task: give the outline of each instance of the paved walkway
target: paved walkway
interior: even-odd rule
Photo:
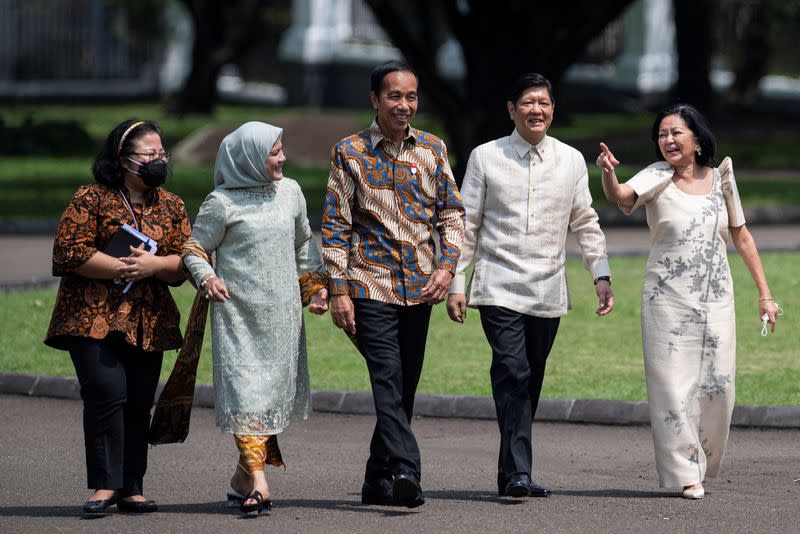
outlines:
[[[237,455],[231,436],[218,432],[211,409],[195,409],[187,442],[151,448],[144,491],[159,502],[160,512],[143,517],[113,513],[103,518],[81,520],[79,506],[86,497],[80,402],[0,395],[0,532],[108,532],[123,533],[158,532],[215,533],[225,532],[392,533],[511,532],[588,533],[702,532],[708,534],[797,532],[800,519],[800,461],[798,453],[800,430],[763,430],[733,429],[720,478],[707,481],[708,496],[700,501],[687,501],[657,486],[650,430],[642,426],[623,427],[542,423],[535,426],[535,479],[555,491],[549,499],[507,499],[496,496],[495,469],[498,434],[495,421],[417,418],[413,424],[421,448],[426,505],[413,509],[361,505],[359,492],[374,418],[314,413],[308,422],[292,425],[279,438],[288,470],[269,469],[274,514],[247,521],[224,506],[223,498]]]

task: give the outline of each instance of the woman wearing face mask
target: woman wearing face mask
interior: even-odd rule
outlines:
[[[733,408],[736,343],[733,286],[725,248],[729,235],[751,274],[759,295],[747,297],[774,330],[778,309],[773,301],[754,240],[746,226],[729,157],[716,167],[714,138],[702,115],[691,106],[680,104],[668,107],[657,116],[651,131],[658,161],[620,185],[614,170],[619,163],[605,144],[596,162],[602,171],[603,187],[606,197],[628,214],[644,204],[652,243],[641,301],[641,318],[646,379],[657,470],[661,486],[680,489],[684,498],[697,499],[704,497],[703,479],[717,476],[726,445]]]
[[[166,179],[168,155],[163,150],[159,127],[151,121],[127,120],[112,130],[93,164],[94,183],[80,187],[68,205],[59,224],[53,250],[53,274],[62,277],[45,344],[69,352],[79,380],[84,407],[83,418],[88,487],[94,491],[82,509],[87,513],[102,513],[115,503],[119,511],[142,513],[157,511],[156,503],[143,496],[143,482],[147,461],[147,436],[151,407],[161,368],[163,351],[180,347],[179,313],[167,287],[184,281],[179,254],[191,231],[182,200],[160,187]],[[147,237],[155,244],[155,252],[131,247],[118,258],[104,252],[125,223]]]
[[[258,122],[248,122],[226,137],[220,146],[214,170],[215,188],[202,204],[184,253],[184,262],[197,285],[211,302],[213,371],[217,425],[225,432],[234,434],[240,459],[231,480],[229,504],[238,505],[246,515],[257,515],[271,512],[270,494],[265,474],[265,465],[283,466],[283,462],[276,438],[293,420],[305,420],[311,409],[302,308],[302,302],[310,302],[310,312],[321,314],[327,310],[327,277],[307,219],[305,200],[297,182],[283,176],[284,157],[280,128]],[[215,267],[211,266],[209,258],[216,251]]]

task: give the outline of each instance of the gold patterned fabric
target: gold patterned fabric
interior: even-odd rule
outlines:
[[[234,435],[235,442],[240,454],[239,464],[246,472],[251,473],[255,471],[263,471],[266,465],[272,465],[276,467],[285,467],[279,447],[276,435],[264,436],[242,435]]]
[[[299,277],[302,305],[307,306],[310,302],[314,294],[315,294],[322,289],[327,289],[330,278],[328,274],[318,271],[311,271],[303,274]]]
[[[201,353],[208,308],[208,301],[202,292],[197,292],[191,310],[185,333],[184,342],[169,378],[160,396],[152,417],[149,438],[150,444],[158,444],[183,442],[188,434],[195,387],[197,367]]]
[[[201,353],[209,304],[202,291],[197,291],[187,323],[184,342],[169,378],[160,396],[152,417],[149,438],[150,444],[159,444],[183,442],[188,434],[196,380],[196,372]],[[189,238],[184,245],[182,257],[193,253],[209,261],[208,255],[195,239]]]

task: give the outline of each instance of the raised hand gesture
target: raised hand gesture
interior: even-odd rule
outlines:
[[[615,167],[620,163],[615,157],[606,144],[601,142],[600,145],[601,151],[596,161],[597,166],[602,170],[604,174],[614,172]]]

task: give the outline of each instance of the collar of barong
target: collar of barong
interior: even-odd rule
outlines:
[[[197,291],[188,320],[183,343],[170,376],[160,396],[152,417],[149,434],[149,443],[156,444],[184,442],[188,434],[196,380],[197,367],[201,353],[209,302],[202,291]],[[305,273],[298,278],[303,306],[308,304],[315,293],[329,285],[329,275],[325,272],[314,271]],[[209,255],[196,239],[190,238],[185,243],[181,257],[196,255],[210,263]],[[188,276],[189,280],[194,284],[193,278]]]

